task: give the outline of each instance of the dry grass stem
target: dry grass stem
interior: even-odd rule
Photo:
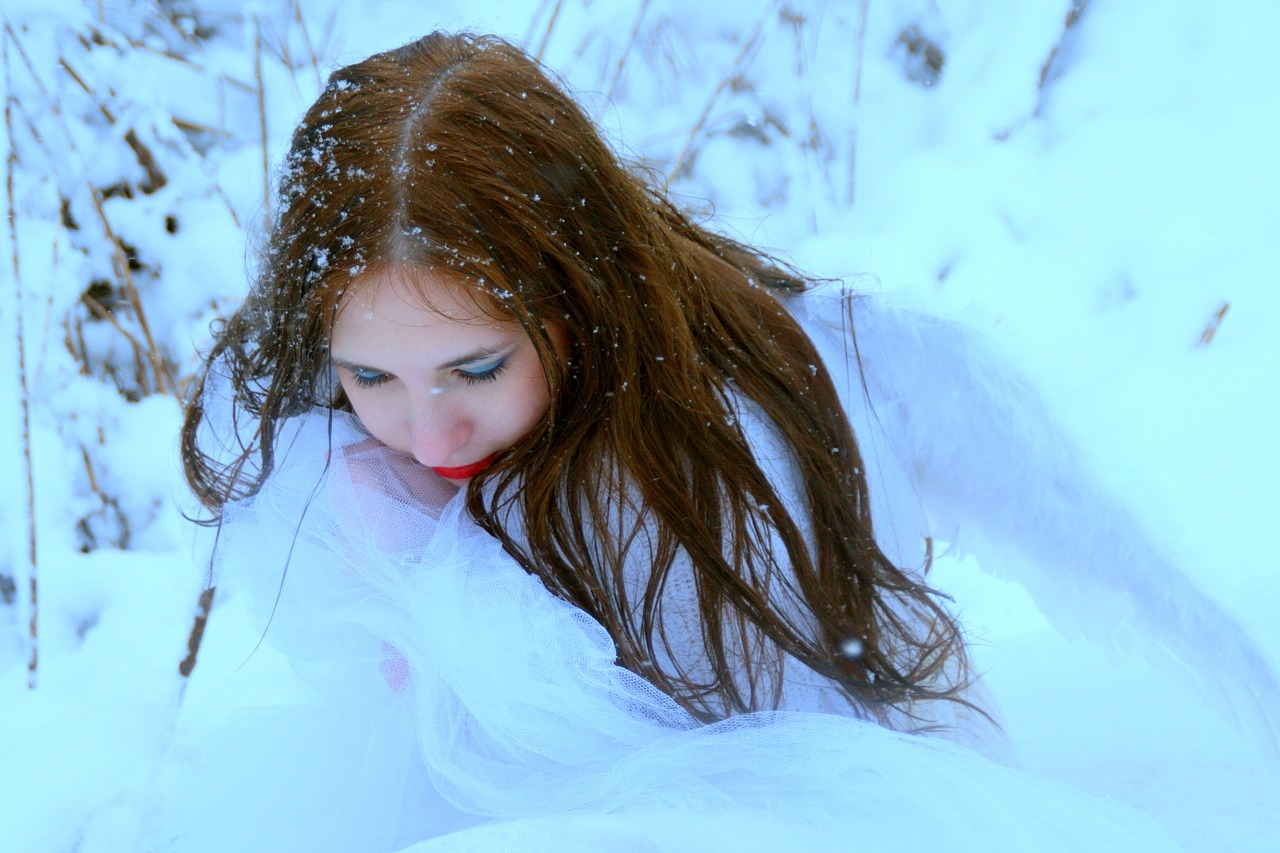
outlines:
[[[705,105],[701,114],[687,136],[683,146],[673,165],[666,176],[666,184],[669,185],[679,176],[689,160],[695,142],[701,133],[716,103],[724,90],[738,81],[753,57],[762,35],[765,23],[774,17],[777,1],[769,4],[765,12],[757,21],[753,30],[725,76],[721,79]]]
[[[135,129],[129,129],[124,138],[147,175],[146,183],[138,186],[145,193],[152,193],[166,185],[167,179],[151,151],[139,138]],[[99,110],[111,125],[116,123],[115,116],[101,100],[96,93],[72,67],[64,57],[59,57],[59,64],[80,87],[96,101]]]
[[[13,29],[10,23],[6,21],[5,26],[6,40],[6,55],[8,44],[12,44],[17,50],[27,70],[53,115],[63,118],[60,104],[56,98],[51,97],[41,77],[26,51],[21,40]],[[6,57],[6,79],[8,82],[10,75],[9,61]],[[6,91],[12,92],[11,83]]]
[[[606,101],[611,101],[614,96],[626,62],[632,51],[637,40],[642,21],[649,7],[651,0],[642,0],[637,12],[626,44],[619,58],[613,75],[606,92]]]
[[[97,319],[106,321],[112,325],[115,331],[127,340],[135,351],[135,359],[141,353],[145,351],[145,347],[138,339],[122,326],[113,312],[107,308],[98,300],[86,292],[81,295],[81,300],[89,309],[91,314]],[[88,357],[86,352],[82,360],[87,363]]]
[[[176,33],[180,40],[191,45],[195,39],[192,34],[187,32],[178,22],[176,11],[170,8],[173,4],[159,0],[152,0],[152,5],[159,14],[155,16],[162,20]],[[133,39],[128,38],[131,47],[137,45]],[[151,15],[148,19],[154,19]]]
[[[543,58],[545,51],[557,22],[563,6],[563,0],[556,0],[549,20],[543,34],[541,41],[535,54],[535,58],[540,62]]]
[[[185,133],[202,134],[217,137],[226,140],[233,138],[231,132],[217,128],[202,124],[195,123],[175,116],[171,120],[174,126]]]
[[[852,207],[855,201],[856,189],[856,166],[860,117],[860,93],[865,51],[865,39],[869,0],[861,0],[859,15],[859,22],[856,40],[852,104],[853,122],[850,135],[848,177],[846,200],[847,205]]]
[[[1198,344],[1202,346],[1208,345],[1213,339],[1221,325],[1229,308],[1229,302],[1224,302],[1213,316],[1203,331],[1199,339]]]
[[[270,173],[268,127],[265,102],[265,91],[262,72],[262,50],[263,44],[260,18],[254,17],[255,34],[254,47],[254,61],[257,103],[261,134],[263,193],[263,199],[264,209],[270,209]]]
[[[133,346],[137,383],[140,388],[153,388],[158,391],[174,393],[178,390],[163,356],[155,342],[122,244],[116,236],[103,207],[101,193],[86,179],[88,195],[102,224],[104,235],[111,244],[118,282],[125,304],[131,305],[146,344],[126,331],[106,308],[98,304],[98,309]],[[127,143],[131,135],[135,143],[130,146],[148,174],[148,183],[140,187],[145,193],[159,189],[167,181],[148,149],[131,130],[125,137]],[[33,66],[27,61],[27,69],[46,103],[49,113],[58,117],[65,137],[68,152],[79,155],[73,138],[64,116]],[[44,144],[30,116],[21,111],[31,132],[51,162],[59,162],[53,151]],[[64,62],[59,61],[86,93],[96,97],[92,89]],[[114,115],[100,103],[99,110],[108,120],[114,122]],[[84,369],[88,372],[87,353],[82,346],[78,355],[84,360]],[[11,43],[18,44],[15,34],[6,27],[6,35]],[[152,378],[148,381],[148,364]],[[89,297],[87,304],[96,301]]]
[[[323,86],[318,57],[311,39],[301,7],[300,0],[293,0],[294,17],[300,28],[304,46],[307,51],[310,65],[313,72],[316,87],[316,91],[322,90]]]
[[[147,177],[146,183],[139,186],[142,192],[149,194],[157,191],[167,185],[167,178],[159,165],[150,149],[138,137],[135,129],[131,129],[123,136],[126,143],[134,153],[139,163],[146,173]]]
[[[30,398],[27,378],[24,297],[22,285],[14,183],[17,163],[16,139],[13,130],[12,106],[14,102],[9,45],[18,41],[10,26],[6,22],[3,52],[5,91],[4,120],[8,147],[5,166],[5,178],[8,228],[10,238],[17,345],[17,364],[20,417],[20,438],[24,468],[25,499],[27,515],[27,543],[26,556],[28,627],[26,641],[28,645],[27,684],[29,689],[35,689],[38,683],[38,655],[39,647],[38,616],[39,612],[37,531],[33,463],[31,444]]]
[[[1065,17],[1062,31],[1042,65],[1037,84],[1038,89],[1043,89],[1052,71],[1054,63],[1063,44],[1071,30],[1079,21],[1089,4],[1089,0],[1072,0],[1071,6]]]
[[[160,49],[145,43],[130,42],[130,51],[139,51],[162,57],[177,63],[187,66],[193,71],[201,75],[209,73],[208,67],[193,60],[189,57],[178,55],[166,50]]]
[[[542,17],[548,6],[552,0],[541,0],[537,9],[531,17],[529,23],[523,42],[526,46],[531,45],[537,28],[537,23]]]
[[[104,231],[104,235],[113,247],[113,256],[122,293],[126,302],[132,306],[136,320],[145,340],[145,348],[135,351],[135,357],[141,362],[143,352],[151,367],[155,384],[147,382],[144,375],[138,376],[140,388],[154,387],[157,392],[178,394],[178,390],[168,367],[152,335],[122,242],[118,239],[102,205],[102,198],[97,188],[89,185],[89,194]]]
[[[179,672],[184,678],[189,676],[194,668],[216,590],[216,587],[208,587],[199,597],[191,631],[188,640],[188,653],[179,665]],[[183,686],[185,690],[185,681]]]
[[[64,57],[60,56],[58,62],[63,69],[82,90],[96,98],[96,93],[72,67]],[[99,102],[98,106],[110,123],[114,123],[114,116],[107,111],[105,107]]]
[[[94,471],[91,457],[87,447],[81,444],[80,449],[87,478],[91,491],[105,501],[107,497],[101,489],[97,481],[97,477]]]
[[[242,227],[234,205],[231,200],[227,195],[220,183],[214,183],[213,189],[226,206],[234,225],[239,229]]]
[[[816,200],[815,173],[819,167],[820,131],[814,107],[812,79],[809,73],[809,58],[804,39],[805,16],[791,8],[783,9],[782,19],[792,26],[794,36],[796,87],[800,94],[803,112],[807,123],[806,131],[799,144],[805,167],[803,174],[807,187],[804,201],[810,231],[815,234],[818,229]]]

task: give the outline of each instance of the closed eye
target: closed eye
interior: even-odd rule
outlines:
[[[479,365],[457,370],[457,375],[467,383],[474,384],[496,380],[506,367],[509,354],[505,354],[499,358]]]
[[[365,388],[370,388],[378,386],[390,381],[391,375],[383,372],[348,364],[347,369],[358,387]]]

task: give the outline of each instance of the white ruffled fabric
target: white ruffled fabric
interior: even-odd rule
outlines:
[[[550,594],[467,516],[461,494],[426,470],[369,439],[352,416],[319,411],[292,424],[276,471],[258,496],[228,508],[217,549],[219,594],[248,594],[267,641],[286,654],[316,691],[308,702],[245,713],[189,758],[186,790],[152,849],[389,851],[413,843],[412,851],[520,850],[1033,850],[1162,850],[1174,847],[1149,819],[1111,802],[997,764],[951,742],[899,733],[835,714],[788,712],[746,715],[703,727],[648,682],[616,665],[608,633],[584,613]],[[872,480],[882,491],[890,473]]]
[[[832,714],[791,713],[742,716],[714,726],[700,727],[666,696],[615,663],[608,634],[581,612],[550,595],[465,515],[459,498],[413,482],[403,459],[371,444],[340,415],[333,426],[332,452],[326,414],[303,420],[285,462],[258,497],[229,511],[219,550],[224,583],[250,586],[261,616],[273,614],[267,635],[318,687],[315,705],[279,708],[242,719],[236,726],[270,726],[277,754],[254,756],[248,769],[234,761],[237,733],[230,730],[203,776],[205,806],[235,792],[226,825],[190,826],[176,849],[231,849],[277,849],[386,850],[417,835],[421,850],[558,849],[878,849],[1161,849],[1164,840],[1145,820],[1116,806],[1000,766],[947,742],[900,734]],[[241,740],[262,743],[261,730]]]

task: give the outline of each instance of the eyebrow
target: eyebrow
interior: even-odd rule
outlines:
[[[483,347],[463,356],[449,361],[438,366],[437,370],[445,370],[460,367],[498,355],[504,351],[515,347],[514,343],[506,343],[493,347]]]

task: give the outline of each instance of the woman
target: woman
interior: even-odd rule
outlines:
[[[865,395],[893,404],[895,365],[957,380],[947,405],[963,413],[983,405],[996,372],[941,327],[910,327],[839,292],[810,294],[806,281],[760,254],[695,224],[616,160],[582,112],[522,51],[498,39],[437,34],[336,72],[293,138],[262,274],[247,303],[222,327],[184,426],[184,458],[193,490],[222,520],[223,570],[258,582],[270,636],[327,673],[335,692],[403,704],[396,745],[416,741],[429,784],[375,798],[362,817],[324,822],[351,827],[368,848],[438,835],[430,849],[476,849],[531,838],[572,846],[845,848],[852,833],[873,848],[908,849],[939,842],[1025,849],[1159,846],[1140,820],[928,740],[893,733],[951,727],[978,741],[992,730],[974,700],[960,626],[903,553],[921,542],[907,519],[911,488],[891,485],[894,451],[925,462],[934,451],[904,422],[870,474],[856,439],[880,436]],[[1131,545],[1123,520],[1095,531],[1099,551]],[[970,471],[942,466],[939,484],[963,503]],[[889,524],[871,518],[872,489],[900,497]],[[1015,478],[983,480],[993,503],[1017,503]],[[1219,615],[1192,590],[1172,588],[1202,623]],[[1080,537],[1050,518],[1048,550]],[[441,835],[479,816],[503,819],[454,837]],[[1043,460],[1051,475],[1075,465],[1070,455]]]
[[[854,715],[910,727],[917,704],[941,698],[960,703],[967,672],[960,630],[932,591],[883,555],[872,534],[866,477],[853,434],[823,361],[785,305],[806,283],[746,249],[695,225],[617,163],[585,115],[518,50],[500,41],[435,36],[338,72],[297,133],[284,172],[281,209],[260,287],[222,331],[209,361],[224,365],[259,431],[227,469],[203,454],[197,439],[204,406],[199,392],[189,408],[184,455],[191,484],[209,508],[254,491],[270,472],[279,420],[313,407],[351,409],[375,438],[466,487],[468,510],[529,572],[605,626],[618,646],[619,663],[656,684],[702,721],[782,705],[788,658],[833,682]],[[748,423],[768,424],[793,457],[795,484],[770,479],[747,432]],[[392,364],[427,356],[452,365],[453,379],[401,375]],[[532,387],[518,414],[502,409],[508,386]],[[701,643],[692,655],[670,631],[675,619]],[[450,434],[472,426],[481,433],[467,442]],[[256,454],[255,478],[236,476]],[[397,432],[405,420],[415,420],[412,439]],[[453,318],[428,328],[441,306]],[[406,314],[418,320],[392,339]],[[341,390],[326,384],[333,364]],[[456,358],[480,347],[484,359]]]

